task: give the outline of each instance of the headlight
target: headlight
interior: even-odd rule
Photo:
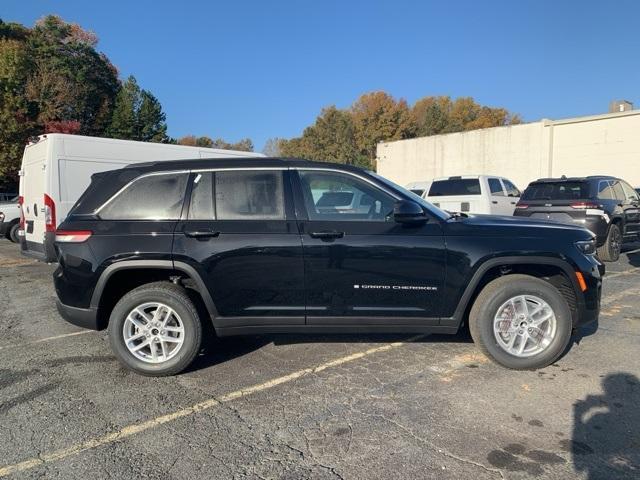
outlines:
[[[596,244],[595,240],[589,240],[585,241],[579,241],[575,243],[576,246],[583,254],[588,255],[594,255],[596,252]]]
[[[0,223],[2,223],[3,222],[5,217],[4,213],[0,212]]]

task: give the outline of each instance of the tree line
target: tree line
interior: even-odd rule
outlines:
[[[362,95],[349,108],[340,109],[335,106],[323,108],[313,124],[305,128],[301,136],[289,139],[275,138],[268,140],[265,146],[265,153],[272,156],[296,157],[355,165],[370,168],[375,168],[376,147],[379,142],[397,140],[521,123],[521,118],[504,108],[497,108],[480,105],[469,96],[452,99],[448,96],[430,96],[420,99],[411,106],[403,99],[397,100],[386,92],[378,91]]]
[[[176,140],[167,135],[166,116],[158,99],[148,90],[141,88],[133,76],[120,81],[117,69],[105,54],[96,50],[98,39],[96,34],[76,24],[66,22],[56,15],[48,15],[39,20],[30,28],[18,23],[6,23],[0,18],[0,190],[15,190],[18,172],[24,147],[30,138],[45,133],[65,133],[154,142],[189,144],[191,137]],[[251,140],[244,139],[236,145],[243,150],[253,150]],[[221,139],[211,140],[211,146],[217,145],[221,148],[228,148],[228,143]],[[208,143],[208,137],[201,137],[200,143]]]

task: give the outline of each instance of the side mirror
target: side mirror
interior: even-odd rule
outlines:
[[[425,223],[428,219],[428,218],[423,209],[419,204],[409,200],[400,200],[395,203],[393,214],[395,222],[406,224],[416,224]]]

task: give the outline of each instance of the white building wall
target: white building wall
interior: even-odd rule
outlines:
[[[378,144],[377,152],[377,169],[380,174],[402,184],[443,176],[483,174],[504,176],[510,178],[521,188],[537,178],[562,175],[577,176],[604,174],[615,175],[625,179],[635,186],[640,186],[640,111],[627,112],[557,121],[544,120],[527,124],[418,138]]]

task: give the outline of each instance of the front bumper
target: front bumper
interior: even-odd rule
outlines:
[[[1,223],[0,221],[0,236],[5,236],[8,232],[10,228],[11,224],[7,222],[2,221]]]
[[[83,328],[95,330],[100,330],[98,319],[97,310],[94,308],[79,308],[63,304],[60,300],[56,300],[57,309],[63,319],[70,323]]]

